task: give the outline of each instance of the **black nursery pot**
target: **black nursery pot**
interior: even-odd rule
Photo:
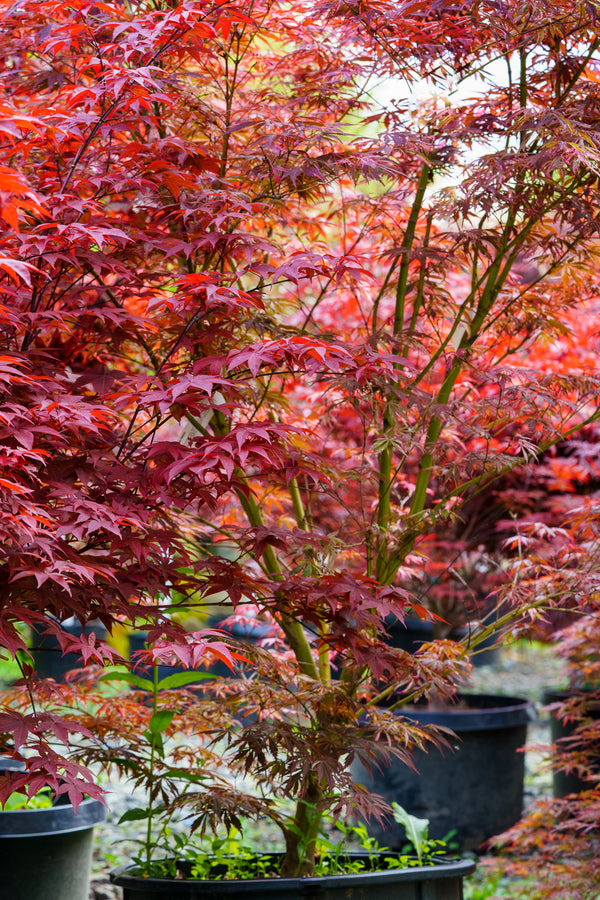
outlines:
[[[553,772],[553,794],[555,798],[561,798],[572,793],[578,793],[592,787],[596,782],[583,779],[574,773],[555,768]],[[572,721],[566,721],[560,718],[557,711],[553,710],[550,715],[550,732],[552,743],[559,741],[564,745],[564,740],[572,736],[579,723]],[[563,690],[549,689],[544,692],[542,700],[545,705],[563,702],[586,691]],[[600,719],[600,701],[596,690],[586,705],[585,715],[594,720]],[[594,761],[593,769],[600,774],[600,752]]]
[[[371,792],[382,795],[390,804],[395,801],[410,813],[430,820],[429,835],[435,839],[444,839],[453,831],[455,841],[464,849],[477,849],[484,841],[514,825],[521,816],[523,799],[524,757],[518,750],[526,742],[527,724],[534,716],[533,705],[526,699],[491,695],[463,695],[461,707],[432,711],[427,708],[403,710],[398,714],[424,725],[429,724],[451,729],[457,740],[450,739],[450,747],[414,752],[416,772],[397,760],[373,766],[372,776],[362,767],[354,767],[355,779],[366,785]],[[399,848],[405,844],[404,827],[394,822],[375,823],[367,822],[368,832],[384,846]]]
[[[433,638],[433,623],[428,620],[422,620],[415,618],[408,618],[403,622],[395,621],[387,625],[388,639],[390,646],[404,650],[410,653],[415,653],[424,642],[431,642]],[[472,657],[472,662],[475,667],[486,665],[494,665],[498,661],[500,654],[500,649],[496,643],[497,635],[491,635],[476,646],[476,651]],[[469,637],[472,630],[468,625],[453,630],[449,638],[457,642]]]
[[[45,809],[29,809],[0,812],[0,897],[10,900],[88,900],[92,852],[93,827],[104,820],[105,808],[98,800],[84,799],[75,813],[71,804],[62,798],[55,806]]]
[[[354,874],[290,878],[262,878],[243,880],[207,880],[143,878],[132,874],[131,867],[124,867],[111,875],[111,881],[123,888],[123,900],[216,900],[227,898],[248,897],[257,900],[267,896],[284,900],[296,900],[318,896],[319,900],[463,900],[462,882],[464,877],[474,871],[475,865],[472,860],[458,860],[426,867],[366,871]]]
[[[59,644],[54,635],[45,634],[42,626],[34,627],[32,629],[32,655],[36,672],[41,677],[50,677],[59,682],[63,682],[67,672],[73,669],[82,667],[82,657],[76,653],[67,653],[63,655]],[[77,619],[73,618],[63,621],[61,625],[63,630],[75,636],[81,636],[84,632],[84,628]],[[107,635],[106,628],[99,622],[91,622],[85,626],[85,635],[93,633],[100,639],[105,639]]]

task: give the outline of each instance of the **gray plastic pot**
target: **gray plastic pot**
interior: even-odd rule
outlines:
[[[397,760],[374,767],[371,775],[361,766],[354,767],[354,777],[372,792],[382,795],[390,804],[395,801],[412,814],[430,821],[429,836],[436,839],[445,839],[452,831],[461,848],[475,849],[488,839],[515,824],[521,816],[523,799],[524,754],[518,751],[526,742],[527,724],[535,715],[533,705],[527,699],[490,695],[462,695],[463,707],[453,707],[432,711],[426,707],[402,711],[401,715],[423,725],[431,724],[451,729],[457,739],[450,739],[450,747],[414,752],[415,771]],[[387,823],[366,822],[369,833],[384,846],[400,847],[406,842],[403,826],[387,820]]]
[[[260,900],[266,897],[287,900],[304,900],[318,896],[319,900],[463,900],[463,877],[475,870],[473,860],[458,860],[427,867],[366,871],[355,874],[318,876],[297,878],[262,878],[243,880],[214,880],[142,878],[133,874],[130,867],[123,867],[111,875],[111,881],[123,888],[123,900],[211,900],[221,900],[245,897]]]
[[[104,820],[106,808],[98,801],[86,798],[78,807],[77,814],[66,800],[46,809],[31,809],[0,812],[0,897],[10,900],[88,900],[92,851],[93,827]]]

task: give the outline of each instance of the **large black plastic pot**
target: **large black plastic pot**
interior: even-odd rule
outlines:
[[[97,800],[85,799],[78,807],[77,814],[64,797],[60,803],[47,809],[31,809],[0,812],[0,897],[10,900],[88,900],[92,850],[93,828],[105,818],[105,807]]]
[[[433,623],[429,620],[422,620],[415,618],[407,618],[403,623],[396,621],[388,624],[387,628],[389,644],[394,647],[405,650],[410,653],[415,653],[424,642],[431,642],[433,638]],[[500,648],[496,643],[497,635],[491,635],[476,646],[476,650],[471,657],[474,666],[492,665],[497,663],[500,653]],[[459,642],[475,634],[475,629],[467,625],[453,630],[450,635],[450,639]]]
[[[206,880],[144,878],[134,875],[126,866],[111,875],[113,883],[123,888],[123,900],[216,900],[245,897],[261,900],[265,896],[287,900],[317,897],[321,900],[463,900],[462,880],[475,869],[475,864],[470,860],[459,860],[428,867],[367,871],[354,874],[291,878],[262,878],[243,880]]]
[[[45,634],[42,626],[32,628],[32,644],[31,649],[36,672],[41,677],[51,677],[58,682],[62,682],[67,672],[75,668],[82,668],[82,657],[76,653],[62,653],[57,639],[52,634]],[[76,618],[70,618],[61,623],[61,628],[70,634],[76,636],[81,636],[84,632],[84,628]],[[106,628],[99,622],[92,622],[85,625],[85,635],[93,633],[100,639],[105,639],[107,635]]]
[[[516,823],[522,813],[524,769],[524,754],[517,751],[526,742],[527,722],[534,717],[533,705],[526,699],[491,695],[463,695],[461,705],[433,711],[426,707],[402,711],[402,715],[423,725],[429,724],[451,729],[457,739],[450,739],[450,747],[414,752],[416,772],[397,760],[374,767],[371,775],[360,766],[354,769],[356,780],[366,785],[370,791],[384,796],[390,804],[395,801],[412,814],[430,821],[429,837],[443,839],[453,832],[460,846],[466,849],[477,848],[486,840]],[[393,822],[368,822],[367,826],[370,834],[384,846],[399,847],[405,843],[404,827]]]
[[[553,791],[554,797],[559,798],[591,788],[596,782],[581,778],[574,772],[568,772],[562,769],[557,768],[553,769]],[[560,742],[556,746],[568,749],[568,740],[572,737],[580,722],[566,720],[560,717],[557,710],[552,710],[550,717],[550,731],[552,743]],[[543,704],[547,705],[562,702],[581,695],[582,691],[547,689],[543,695]],[[600,701],[596,690],[585,705],[585,716],[595,720],[600,719]],[[600,752],[594,761],[593,769],[600,773]]]

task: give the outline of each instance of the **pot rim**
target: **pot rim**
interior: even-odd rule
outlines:
[[[420,866],[364,872],[287,878],[275,877],[268,878],[220,880],[190,879],[174,879],[138,876],[131,872],[136,866],[129,864],[118,868],[109,874],[112,884],[132,889],[139,884],[142,889],[159,889],[166,886],[173,895],[189,891],[190,886],[205,887],[209,885],[213,887],[217,886],[221,894],[235,894],[241,891],[250,894],[260,894],[291,890],[317,888],[329,888],[347,886],[349,879],[353,879],[353,887],[369,884],[384,884],[401,881],[431,881],[454,877],[463,877],[475,871],[476,863],[471,859],[460,859],[437,863],[431,866]],[[268,856],[280,856],[280,854],[260,854]]]
[[[39,809],[24,809],[8,811],[0,811],[0,840],[28,837],[33,838],[72,833],[89,829],[102,822],[106,817],[106,808],[101,801],[86,797],[79,805],[76,814],[71,803],[55,805],[51,807]]]
[[[450,705],[444,709],[434,710],[414,708],[397,710],[399,715],[423,724],[429,724],[448,727],[454,731],[480,731],[525,725],[536,719],[535,704],[527,698],[501,695],[463,693],[458,697],[472,703],[471,707],[454,708]]]

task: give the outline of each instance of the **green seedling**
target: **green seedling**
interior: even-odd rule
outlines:
[[[197,856],[191,871],[192,877],[202,879],[212,879],[216,877],[229,880],[267,877],[272,866],[270,856],[257,854],[254,850],[243,843],[241,832],[232,827],[224,838],[215,837],[209,842],[208,853],[203,852]]]
[[[429,820],[417,817],[409,813],[398,804],[394,802],[392,806],[395,821],[404,826],[407,838],[416,857],[416,865],[434,865],[436,857],[444,855],[448,849],[446,841],[430,839],[428,835],[429,829]],[[404,865],[411,865],[405,861],[407,857],[402,855],[398,858],[404,861]]]
[[[159,665],[154,665],[151,669],[151,677],[145,677],[126,671],[113,671],[102,676],[101,681],[125,683],[140,690],[148,691],[153,714],[143,735],[146,740],[148,775],[146,781],[147,806],[129,809],[120,817],[119,824],[131,821],[146,821],[145,838],[139,842],[142,846],[142,856],[135,859],[145,875],[154,874],[156,866],[164,870],[164,861],[154,863],[153,857],[167,831],[167,825],[163,821],[157,838],[154,830],[164,810],[164,806],[155,800],[156,785],[159,778],[171,775],[183,781],[187,779],[191,782],[197,784],[202,780],[202,776],[196,774],[192,776],[184,771],[176,768],[163,770],[161,775],[156,771],[155,762],[165,759],[164,734],[169,730],[175,714],[174,710],[160,707],[162,692],[191,685],[212,677],[209,673],[194,671],[175,673],[159,680]]]

